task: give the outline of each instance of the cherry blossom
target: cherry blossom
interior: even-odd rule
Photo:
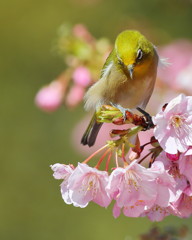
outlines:
[[[188,196],[187,194],[183,193],[182,193],[180,197],[178,199],[173,205],[177,210],[178,211],[174,214],[177,216],[182,218],[186,218],[191,216],[192,214],[192,196]]]
[[[174,178],[175,182],[174,192],[175,194],[175,200],[172,199],[172,201],[174,201],[181,195],[188,185],[188,181],[186,177],[180,172],[179,165],[179,161],[173,161],[168,158],[166,153],[164,151],[157,157],[155,162],[157,161],[162,162],[164,167],[170,175]]]
[[[68,180],[69,184],[68,185],[68,189],[70,189],[70,195],[71,199],[75,206],[78,206],[82,208],[86,207],[90,201],[92,201],[103,207],[107,207],[110,203],[111,199],[105,190],[106,186],[108,182],[108,173],[104,171],[100,171],[94,168],[92,168],[87,165],[83,163],[79,163],[78,165],[71,175]]]
[[[165,217],[170,215],[173,211],[172,208],[174,207],[161,207],[157,205],[154,205],[153,207],[148,210],[147,210],[140,216],[144,217],[147,216],[151,221],[156,222],[162,221]]]
[[[156,183],[155,179],[156,175],[152,173],[142,166],[138,164],[135,161],[125,168],[116,168],[111,174],[109,179],[109,183],[107,187],[107,190],[112,198],[116,200],[117,206],[121,208],[125,206],[128,210],[128,207],[136,206],[136,205],[140,200],[146,206],[152,206],[155,201],[156,197]],[[125,210],[125,212],[129,212],[127,211]]]
[[[54,171],[53,175],[55,179],[63,179],[63,181],[60,186],[61,186],[61,191],[62,197],[66,204],[71,204],[72,202],[70,196],[70,190],[68,188],[68,180],[70,176],[74,170],[74,167],[71,165],[66,165],[57,163],[53,165],[51,165],[51,169]]]
[[[151,169],[152,172],[156,173],[156,184],[157,182],[156,188],[157,192],[155,204],[161,207],[168,207],[170,202],[174,201],[175,197],[175,189],[176,183],[173,177],[169,174],[168,175],[168,171],[165,170],[163,163],[159,161],[155,161],[152,166]]]
[[[169,102],[164,111],[160,111],[154,118],[153,116],[153,121],[156,126],[154,130],[154,136],[159,142],[164,151],[171,154],[177,154],[179,150],[179,152],[184,152],[187,150],[188,146],[192,145],[192,97],[187,97],[181,93],[180,95]]]

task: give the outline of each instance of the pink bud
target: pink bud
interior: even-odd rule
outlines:
[[[89,70],[85,67],[81,66],[77,68],[76,68],[74,72],[73,73],[73,79],[75,83],[83,87],[88,87],[86,86],[90,85],[91,81],[91,78]]]
[[[88,42],[92,41],[93,39],[92,35],[88,32],[87,28],[82,24],[76,24],[73,28],[73,34],[77,37],[82,39]]]
[[[49,112],[55,111],[61,104],[63,99],[63,87],[61,82],[57,81],[53,81],[52,83],[40,89],[35,98],[35,102],[38,107],[43,110]]]
[[[167,159],[168,157],[171,161],[175,161],[179,160],[180,153],[179,155],[179,153],[175,154],[166,153]]]
[[[74,107],[79,104],[82,100],[84,95],[85,89],[82,87],[78,85],[74,85],[70,90],[66,98],[66,104],[70,107]]]

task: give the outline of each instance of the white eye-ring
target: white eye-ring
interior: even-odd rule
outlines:
[[[117,55],[118,63],[118,64],[123,65],[123,63],[120,57]]]
[[[143,52],[140,48],[137,52],[137,60],[141,60],[143,56]]]

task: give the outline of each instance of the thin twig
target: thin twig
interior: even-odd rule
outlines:
[[[148,157],[151,153],[150,151],[148,154],[147,154],[138,162],[139,164],[142,163],[143,160]]]

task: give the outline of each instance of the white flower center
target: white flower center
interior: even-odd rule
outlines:
[[[85,196],[90,190],[92,195],[94,197],[95,197],[97,193],[100,188],[100,184],[99,181],[98,176],[92,173],[91,173],[87,175],[84,179],[82,183],[82,188],[80,189],[84,192]]]
[[[131,192],[131,187],[134,187],[136,191],[137,190],[138,190],[140,186],[139,182],[141,181],[141,178],[135,171],[131,170],[127,170],[124,177],[125,178],[125,182],[129,187],[129,192]]]
[[[171,123],[174,128],[180,128],[183,124],[185,120],[185,118],[183,116],[179,115],[175,115],[171,117]]]
[[[187,116],[184,116],[187,114],[182,114],[184,115],[175,115],[170,118],[170,122],[169,122],[174,128],[175,132],[178,137],[182,137],[181,136],[183,133],[188,135],[191,134],[192,134],[192,129],[190,125],[188,124],[186,120],[187,120]]]

